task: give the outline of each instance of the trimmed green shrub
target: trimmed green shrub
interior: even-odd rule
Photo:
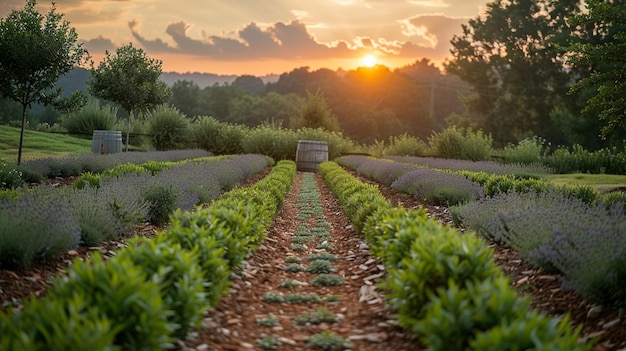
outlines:
[[[49,292],[49,298],[54,300],[79,298],[84,301],[85,306],[93,307],[99,315],[111,321],[118,331],[115,337],[115,344],[125,349],[144,350],[151,350],[164,348],[172,340],[171,335],[175,327],[168,320],[172,312],[168,310],[162,299],[160,289],[157,281],[153,281],[141,267],[133,265],[129,260],[111,259],[105,263],[100,254],[94,253],[90,263],[75,260],[66,276],[56,280],[54,289]]]
[[[191,330],[200,326],[203,317],[208,308],[205,302],[204,285],[204,279],[198,260],[197,250],[185,250],[178,244],[159,242],[148,240],[140,243],[136,242],[131,244],[127,249],[122,251],[121,256],[128,259],[135,265],[139,267],[147,274],[149,279],[156,282],[160,289],[162,298],[165,308],[173,312],[168,319],[176,328],[173,336],[184,339]]]
[[[211,226],[217,225],[210,221],[208,226],[202,225],[207,223],[193,218],[203,213],[182,212],[177,210],[172,217],[172,220],[165,235],[160,235],[156,238],[158,243],[164,243],[167,245],[179,245],[182,249],[196,252],[198,257],[198,263],[201,268],[204,279],[205,302],[211,307],[216,306],[220,299],[226,292],[231,283],[229,279],[230,274],[230,270],[226,260],[224,260],[225,253],[225,249],[222,244],[216,237],[211,235]]]
[[[9,310],[7,314],[0,312],[0,350],[38,351],[43,350],[77,350],[112,351],[121,349],[113,344],[115,337],[120,328],[105,316],[101,314],[97,307],[93,306],[79,294],[67,299],[47,299],[39,300],[32,296],[26,301],[22,310]]]
[[[499,325],[506,325],[516,320],[524,318],[530,306],[530,300],[519,298],[516,292],[510,287],[508,279],[501,276],[494,279],[489,277],[482,281],[476,280],[464,281],[458,284],[452,279],[438,288],[432,298],[423,309],[424,313],[423,318],[413,325],[412,331],[420,335],[421,340],[433,350],[466,350],[477,333],[487,331]]]
[[[567,317],[561,321],[549,318],[530,311],[530,299],[520,298],[510,284],[507,278],[499,277],[479,282],[469,282],[465,288],[460,287],[451,279],[447,287],[440,289],[438,294],[427,304],[425,317],[415,325],[415,329],[421,334],[421,340],[433,350],[492,350],[496,349],[505,350],[549,349],[558,346],[557,350],[577,350],[590,349],[590,345],[584,346],[578,343],[579,330],[573,332]],[[494,343],[494,338],[501,339]]]

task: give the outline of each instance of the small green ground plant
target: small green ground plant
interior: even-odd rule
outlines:
[[[327,331],[326,331],[313,335],[307,339],[307,346],[316,349],[330,351],[338,351],[351,348],[352,346],[350,341],[340,336]]]

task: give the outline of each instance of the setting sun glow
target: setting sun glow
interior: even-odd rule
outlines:
[[[365,56],[364,56],[361,62],[363,63],[361,64],[367,67],[372,67],[376,65],[377,61],[376,57],[370,54],[369,54]]]

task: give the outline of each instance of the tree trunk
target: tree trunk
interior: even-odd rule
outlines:
[[[128,113],[128,122],[126,138],[126,152],[128,152],[129,146],[129,137],[131,125],[131,121],[132,111],[131,109]]]
[[[21,164],[21,160],[23,143],[24,134],[26,119],[27,104],[22,104],[22,119],[20,137],[18,151],[17,165],[19,166]]]

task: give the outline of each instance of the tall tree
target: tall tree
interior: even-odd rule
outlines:
[[[130,44],[118,48],[115,55],[111,55],[107,50],[104,60],[96,68],[92,68],[92,74],[88,88],[91,94],[99,98],[113,102],[118,104],[128,112],[128,126],[126,138],[126,151],[128,151],[131,118],[134,111],[148,108],[166,103],[172,95],[171,90],[159,78],[162,72],[162,61],[151,58],[141,49]]]
[[[601,1],[597,0],[587,0],[587,11],[574,18],[572,23],[576,25],[583,40],[571,44],[568,48],[571,54],[569,62],[580,68],[587,68],[587,74],[572,87],[572,92],[577,92],[590,88],[594,93],[587,101],[584,112],[595,112],[603,123],[601,130],[603,138],[616,130],[626,128],[626,2],[622,0]]]
[[[82,106],[86,101],[85,95],[78,92],[67,98],[61,98],[61,89],[55,86],[61,75],[69,72],[72,68],[86,63],[89,58],[87,51],[77,41],[78,37],[75,30],[68,21],[63,20],[63,14],[57,13],[54,2],[46,15],[40,14],[35,8],[37,0],[27,0],[23,10],[13,11],[5,18],[0,20],[0,96],[18,102],[22,107],[22,118],[17,163],[21,163],[22,151],[27,110],[33,103],[40,103],[64,110],[68,110]]]
[[[318,89],[314,94],[307,91],[308,96],[306,101],[299,110],[299,115],[291,119],[290,126],[292,129],[296,129],[304,127],[313,128],[321,128],[330,131],[340,132],[339,124],[337,119],[329,108],[324,97],[322,90]]]
[[[171,104],[178,109],[189,118],[192,118],[200,114],[200,107],[202,96],[202,91],[198,85],[192,80],[178,80],[173,85],[171,89],[172,91],[172,96],[170,100]]]
[[[463,28],[463,34],[452,39],[452,50],[453,60],[446,64],[446,69],[474,87],[476,96],[468,101],[470,112],[479,116],[478,126],[489,132],[500,145],[532,135],[539,135],[551,139],[559,137],[557,128],[551,124],[550,113],[555,107],[569,107],[567,93],[572,76],[564,67],[563,54],[555,44],[564,40],[562,33],[569,33],[568,18],[579,12],[580,0],[497,0],[488,4],[486,14],[471,20]]]

